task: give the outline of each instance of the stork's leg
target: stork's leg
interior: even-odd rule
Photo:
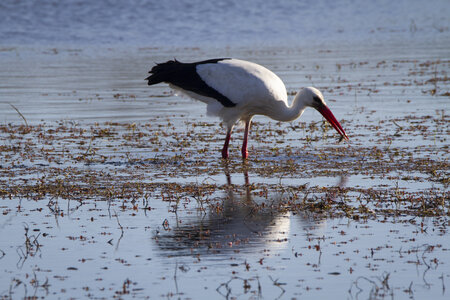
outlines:
[[[222,157],[223,159],[227,159],[229,158],[229,154],[228,149],[231,138],[232,128],[231,128],[227,130],[227,133],[224,145],[222,151]]]
[[[248,137],[250,126],[251,120],[247,120],[245,123],[245,127],[244,138],[242,147],[241,151],[242,153],[242,157],[243,159],[247,159],[248,157],[248,152],[247,147],[248,141]]]

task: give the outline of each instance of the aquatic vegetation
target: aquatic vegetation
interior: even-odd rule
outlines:
[[[450,208],[448,187],[450,175],[448,139],[450,118],[445,109],[449,89],[446,71],[450,64],[448,60],[433,58],[400,59],[384,57],[358,59],[352,55],[339,60],[332,50],[301,54],[319,59],[301,64],[291,57],[281,71],[292,89],[294,80],[306,85],[312,82],[330,95],[329,103],[339,111],[343,106],[350,107],[349,113],[343,115],[342,122],[350,138],[349,144],[338,140],[325,122],[306,116],[304,122],[286,124],[255,119],[250,137],[253,156],[245,163],[239,159],[239,143],[233,143],[231,160],[225,161],[219,158],[223,140],[221,125],[206,117],[194,107],[191,112],[180,109],[187,100],[173,97],[166,89],[156,89],[149,97],[143,90],[119,91],[62,92],[40,95],[40,100],[55,97],[73,105],[107,108],[118,103],[137,107],[138,115],[132,120],[129,112],[114,119],[72,121],[42,120],[33,114],[32,108],[15,105],[6,116],[14,116],[17,121],[0,123],[0,231],[0,261],[7,275],[0,289],[2,298],[66,295],[92,298],[129,297],[144,298],[156,289],[160,298],[195,298],[199,290],[212,297],[237,298],[322,297],[336,290],[344,297],[381,299],[398,295],[419,298],[431,295],[446,298],[445,285],[450,275],[446,273],[449,255],[448,231]],[[275,53],[252,53],[270,61]],[[149,100],[158,110],[149,110]]]

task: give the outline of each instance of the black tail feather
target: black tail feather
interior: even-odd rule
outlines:
[[[164,63],[160,63],[154,66],[149,72],[151,75],[144,80],[148,80],[148,85],[159,84],[157,83],[166,82],[170,82],[170,78],[179,71],[181,63],[174,59],[175,60],[171,60]]]

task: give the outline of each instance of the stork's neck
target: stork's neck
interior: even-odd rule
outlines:
[[[305,97],[300,91],[295,97],[292,102],[290,106],[286,105],[282,105],[279,112],[277,116],[273,116],[271,117],[279,121],[283,121],[287,122],[292,121],[300,117],[303,113],[306,107],[305,101]]]

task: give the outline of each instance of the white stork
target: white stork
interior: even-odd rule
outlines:
[[[275,74],[263,66],[251,62],[228,58],[220,58],[191,63],[183,63],[173,60],[158,64],[151,69],[150,75],[147,79],[150,86],[161,82],[168,83],[171,87],[191,97],[207,104],[208,115],[219,116],[227,126],[227,132],[225,141],[222,151],[222,156],[225,160],[229,157],[228,149],[232,131],[237,122],[243,122],[245,126],[243,145],[241,150],[243,159],[247,159],[248,155],[247,147],[248,137],[251,121],[254,115],[264,115],[279,121],[293,121],[301,116],[306,107],[312,107],[319,111],[344,139],[348,140],[347,135],[326,104],[320,91],[312,87],[305,88],[299,91],[290,105],[288,103],[286,89],[281,79]]]

